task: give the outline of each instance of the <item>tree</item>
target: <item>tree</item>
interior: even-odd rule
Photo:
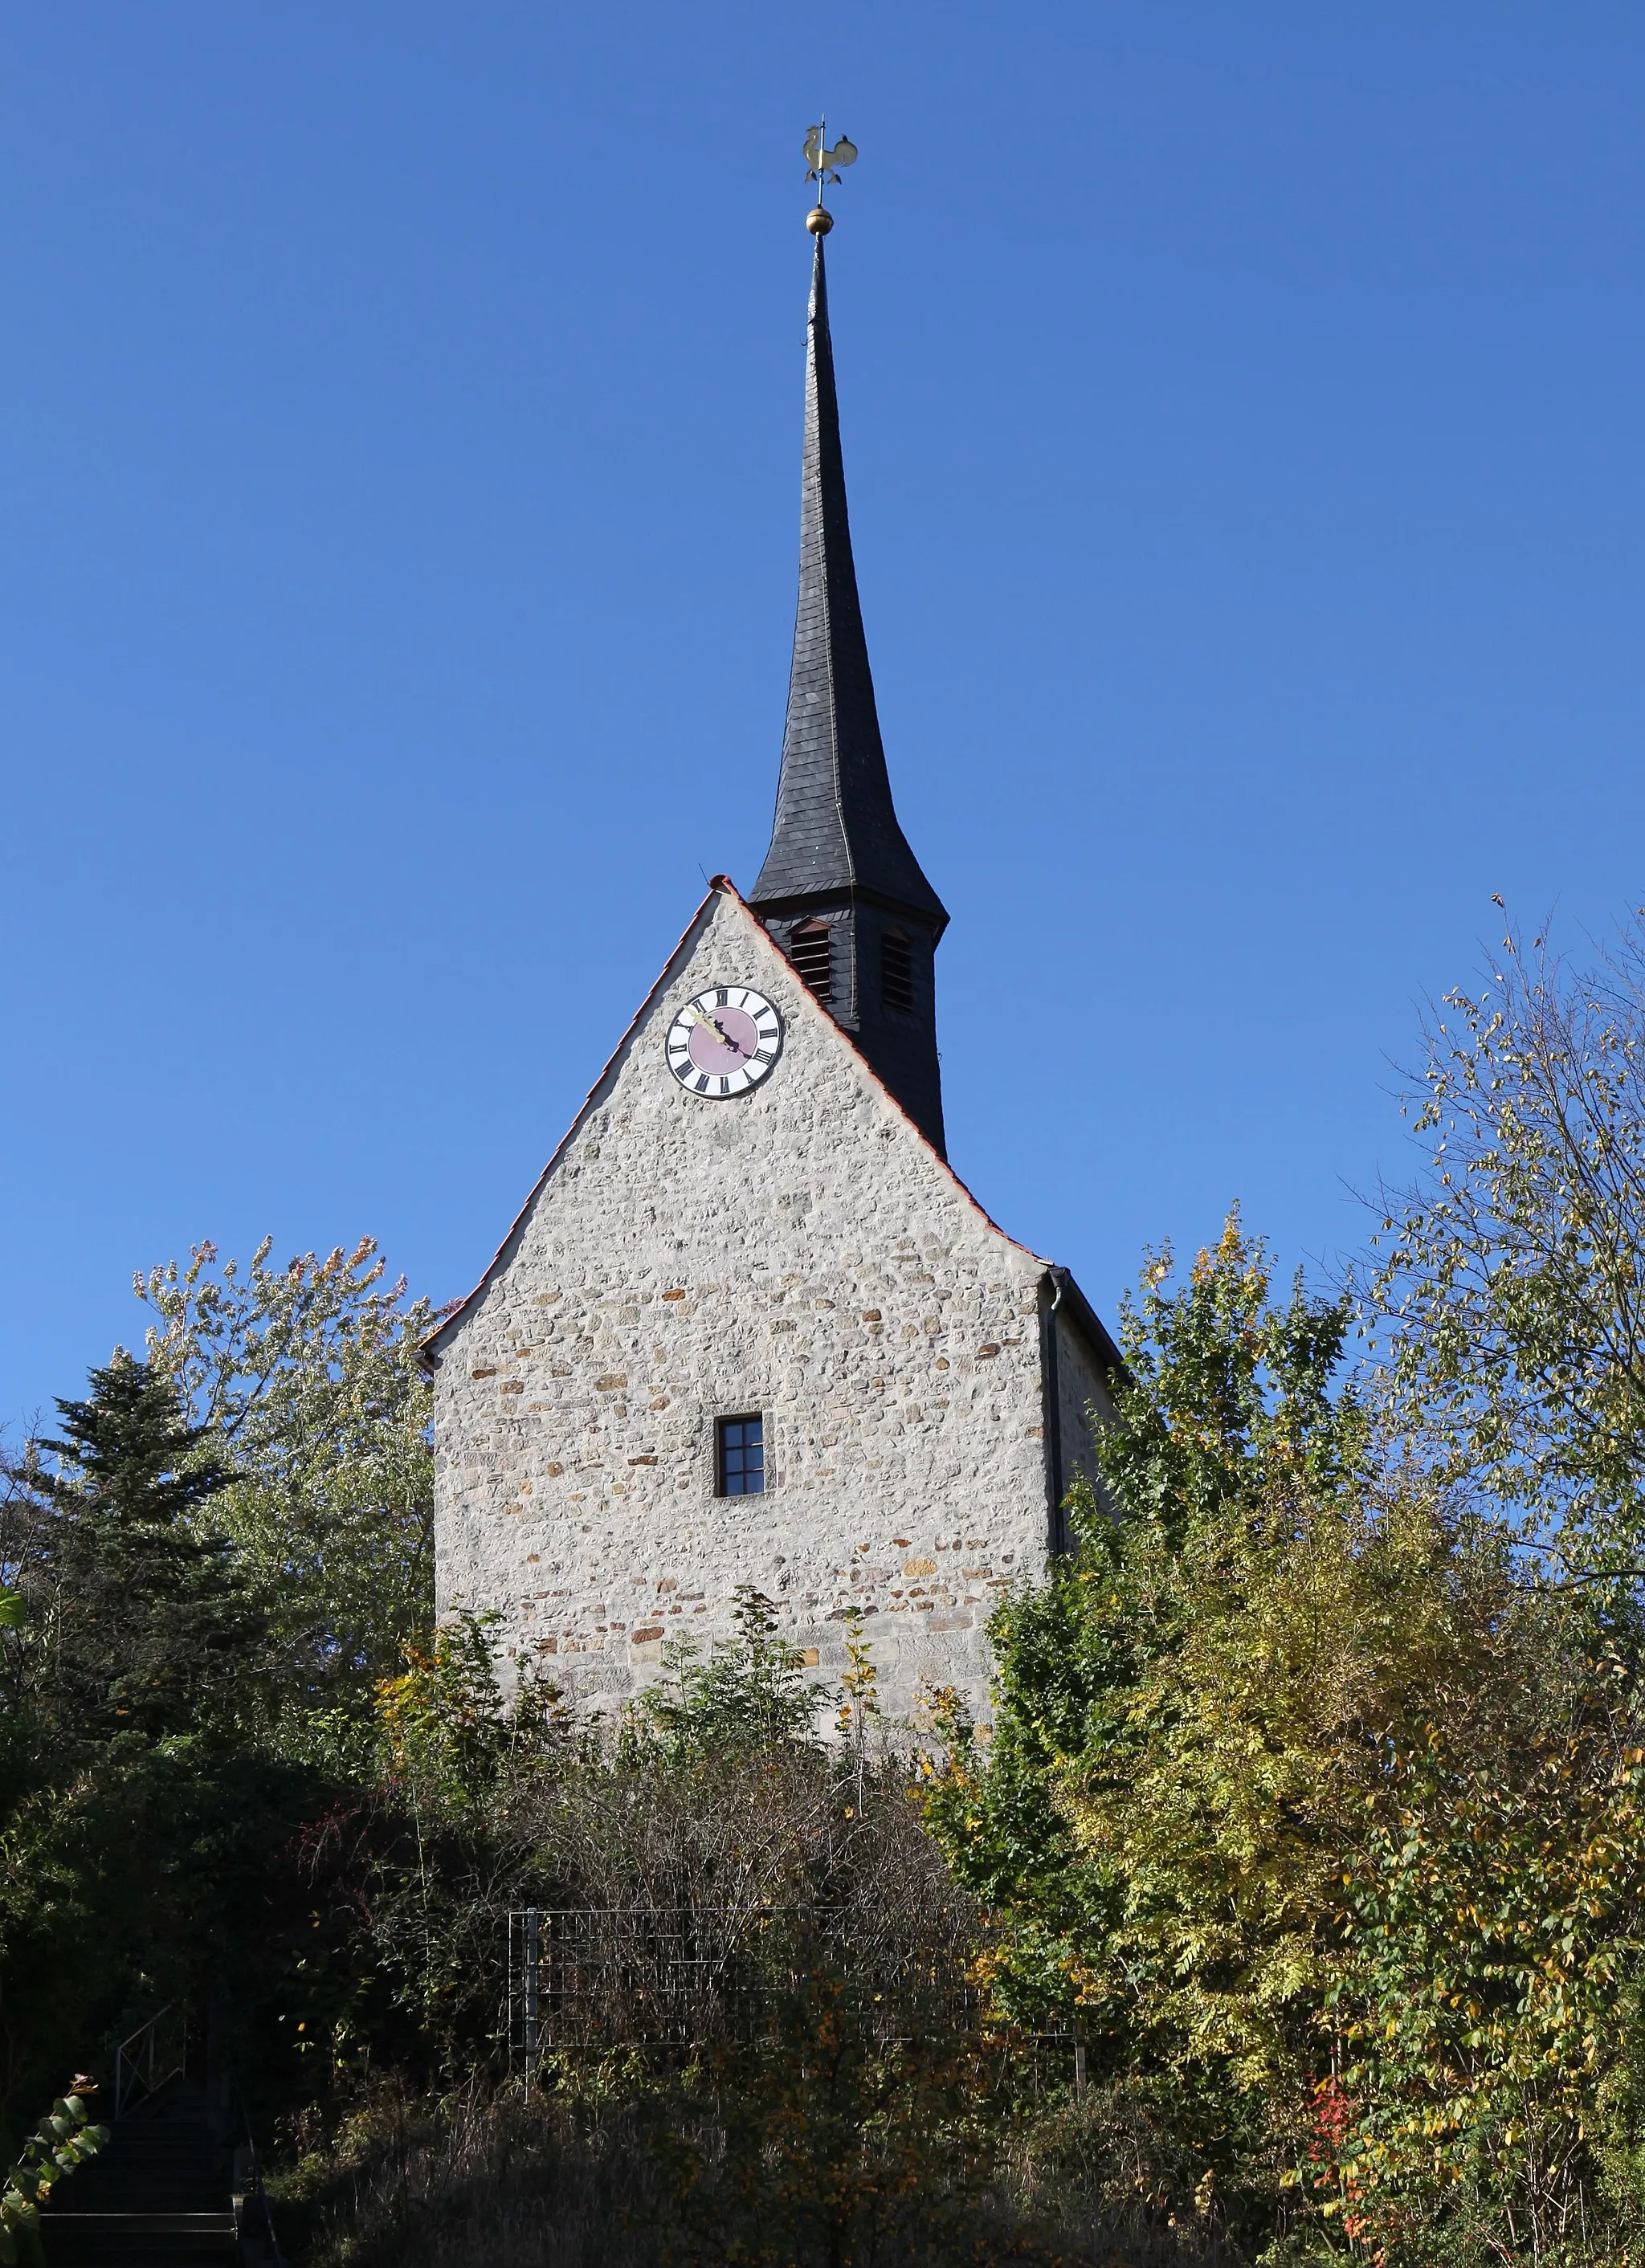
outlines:
[[[801,1651],[782,1636],[772,1603],[750,1585],[739,1586],[733,1611],[735,1636],[713,1646],[704,1660],[696,1640],[674,1638],[664,1646],[664,1678],[645,1690],[628,1712],[623,1727],[624,1741],[636,1755],[653,1749],[675,1762],[735,1755],[758,1755],[811,1744],[818,1696],[804,1679]]]
[[[1084,1486],[1072,1499],[1080,1550],[1041,1586],[1009,1600],[994,1621],[998,1710],[986,1749],[958,1722],[927,1801],[932,1824],[995,1931],[994,1992],[1008,2014],[1041,2021],[1053,2010],[1085,2033],[1092,2070],[1157,2136],[1157,2165],[1197,2151],[1191,2174],[1258,2219],[1279,2209],[1280,2177],[1305,2152],[1314,2083],[1338,2046],[1329,2004],[1344,1975],[1342,1862],[1390,1742],[1467,1679],[1501,1569],[1458,1535],[1419,1475],[1380,1475],[1367,1415],[1336,1383],[1348,1318],[1343,1303],[1293,1293],[1272,1303],[1265,1255],[1235,1217],[1176,1289],[1167,1255],[1151,1263],[1121,1325],[1127,1373],[1096,1450],[1103,1495]]]
[[[1427,1170],[1413,1187],[1382,1193],[1383,1259],[1365,1288],[1371,1309],[1386,1330],[1390,1393],[1402,1421],[1447,1471],[1515,1520],[1562,1580],[1637,1583],[1645,1574],[1645,913],[1589,971],[1567,967],[1538,936],[1527,950],[1511,927],[1479,994],[1454,990],[1427,1020],[1416,1131],[1430,1144]]]
[[[210,1427],[189,1425],[171,1381],[147,1364],[118,1353],[110,1366],[91,1372],[91,1394],[85,1401],[58,1401],[65,1439],[40,1442],[23,1476],[18,1586],[26,1608],[34,1683],[62,1727],[83,1736],[105,1737],[122,1728],[157,1738],[172,1732],[196,1732],[242,1712],[245,1681],[260,1653],[262,1628],[236,1580],[226,1541],[203,1531],[201,1515],[228,1485]]]
[[[226,1483],[210,1429],[190,1425],[171,1381],[145,1363],[119,1355],[92,1374],[85,1398],[60,1401],[60,1437],[35,1444],[8,1476],[3,1545],[24,1615],[5,1631],[0,1698],[0,2124],[37,2089],[70,2040],[89,2056],[165,1999],[184,1998],[247,1967],[248,1921],[265,1909],[269,1855],[289,1839],[308,1794],[261,1754],[268,1667],[265,1625],[237,1580],[232,1546],[211,1531]]]
[[[1496,1669],[1462,1710],[1436,1710],[1398,1749],[1348,1873],[1349,1933],[1362,1970],[1341,2159],[1385,2242],[1420,2259],[1434,2216],[1474,2215],[1485,2242],[1546,2250],[1592,2216],[1602,2167],[1617,2211],[1638,2216],[1645,2095],[1635,2038],[1645,1966],[1645,914],[1582,969],[1509,926],[1479,992],[1452,991],[1426,1020],[1415,1126],[1428,1157],[1413,1185],[1382,1191],[1381,1257],[1364,1285],[1368,1313],[1383,1335],[1380,1395],[1415,1458],[1494,1521],[1519,1577],[1499,1626]]]
[[[126,1534],[164,1530],[175,1546],[187,1543],[190,1517],[228,1484],[229,1476],[217,1462],[210,1428],[189,1426],[171,1382],[143,1363],[118,1352],[108,1366],[90,1372],[92,1395],[85,1401],[56,1401],[67,1441],[42,1440],[41,1448],[63,1461],[74,1476],[68,1483],[42,1476],[41,1488],[54,1501],[95,1512]]]
[[[417,1366],[417,1346],[436,1319],[427,1300],[408,1299],[403,1278],[390,1284],[373,1241],[365,1238],[350,1252],[298,1256],[283,1267],[269,1267],[267,1239],[244,1270],[207,1243],[195,1248],[186,1268],[173,1263],[136,1278],[136,1292],[159,1319],[148,1332],[149,1359],[183,1395],[196,1425],[210,1430],[229,1479],[216,1512],[267,1617],[283,1660],[289,1735],[328,1709],[369,1725],[374,1685],[399,1669],[402,1645],[432,1627],[433,1577],[432,1390]]]
[[[1568,1600],[1523,1587],[1501,1619],[1493,1656],[1432,1715],[1393,1742],[1360,1834],[1344,1851],[1346,1966],[1338,2015],[1345,2037],[1337,2133],[1325,2170],[1339,2187],[1348,2226],[1394,2261],[1426,2268],[1438,2232],[1471,2235],[1486,2257],[1556,2258],[1591,2226],[1606,2259],[1641,2228],[1638,2015],[1645,1960],[1645,1716],[1636,1658]],[[1608,2166],[1612,2226],[1606,2231],[1600,2174]]]

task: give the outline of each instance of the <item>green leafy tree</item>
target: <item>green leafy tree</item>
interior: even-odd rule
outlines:
[[[270,1267],[267,1239],[244,1269],[203,1243],[184,1268],[173,1263],[136,1278],[136,1293],[159,1318],[147,1335],[151,1363],[175,1382],[199,1427],[210,1430],[229,1482],[214,1510],[264,1611],[281,1655],[287,1714],[292,1728],[332,1713],[369,1727],[375,1684],[399,1669],[402,1644],[428,1632],[433,1621],[432,1390],[416,1364],[418,1344],[436,1318],[427,1301],[409,1300],[403,1279],[392,1283],[373,1241]]]
[[[1391,1418],[1427,1468],[1483,1508],[1519,1550],[1516,1595],[1501,1621],[1497,1671],[1403,1743],[1350,1868],[1350,1927],[1368,1997],[1354,2034],[1347,2168],[1386,2243],[1418,2259],[1434,2217],[1475,2225],[1480,2246],[1556,2246],[1595,2213],[1603,2187],[1624,2220],[1645,2205],[1637,2018],[1645,1958],[1638,1780],[1645,1702],[1645,916],[1582,969],[1509,928],[1480,990],[1451,992],[1427,1020],[1416,1130],[1429,1154],[1415,1185],[1383,1193],[1383,1258],[1366,1283],[1367,1308],[1383,1333],[1382,1388]]]
[[[1590,2230],[1609,2257],[1641,2230],[1645,2196],[1632,2176],[1641,2125],[1634,2044],[1645,1947],[1645,1725],[1636,1664],[1602,1631],[1582,1643],[1567,1609],[1528,1593],[1501,1621],[1497,1659],[1391,1755],[1344,1874],[1350,1965],[1340,2005],[1347,2047],[1341,2075],[1342,2120],[1329,2168],[1350,2233],[1420,2268],[1439,2233],[1471,2235],[1483,2257],[1555,2257]]]
[[[781,1634],[773,1604],[751,1586],[739,1586],[733,1614],[735,1636],[713,1646],[705,1659],[696,1642],[682,1637],[665,1646],[663,1678],[645,1691],[628,1712],[623,1729],[627,1748],[635,1752],[654,1751],[675,1760],[748,1754],[811,1744],[818,1696],[803,1676],[803,1653]],[[866,1656],[856,1675],[867,1685]]]
[[[574,1752],[582,1735],[556,1683],[537,1676],[526,1664],[506,1696],[498,1675],[492,1632],[500,1616],[463,1611],[444,1621],[427,1641],[406,1640],[400,1674],[379,1682],[375,1697],[386,1763],[391,1780],[447,1815],[481,1814],[499,1805],[513,1777],[534,1771],[547,1759],[564,1760]]]
[[[1430,1146],[1426,1170],[1415,1186],[1383,1192],[1384,1257],[1366,1287],[1371,1307],[1388,1331],[1389,1388],[1403,1424],[1456,1477],[1513,1518],[1566,1580],[1636,1582],[1645,1576],[1645,914],[1590,971],[1568,967],[1537,937],[1527,948],[1511,928],[1479,992],[1452,991],[1427,1021],[1415,1130]]]
[[[1115,1421],[1097,1440],[1100,1484],[1075,1491],[1076,1554],[996,1616],[997,1711],[986,1748],[957,1719],[926,1800],[933,1829],[990,1917],[995,1944],[983,1964],[1002,2007],[1022,2020],[1058,2013],[1085,2033],[1093,2076],[1156,2126],[1162,2164],[1190,2140],[1212,2189],[1258,2220],[1280,2210],[1281,2178],[1305,2146],[1314,2082],[1337,2045],[1326,2007],[1344,1972],[1342,1854],[1392,1737],[1468,1676],[1472,1631],[1504,1574],[1487,1551],[1476,1563],[1417,1476],[1378,1478],[1366,1415],[1334,1382],[1345,1348],[1346,1307],[1294,1291],[1276,1304],[1263,1250],[1235,1218],[1178,1287],[1162,1257],[1124,1314]]]

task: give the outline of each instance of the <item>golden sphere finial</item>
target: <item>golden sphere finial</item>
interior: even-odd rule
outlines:
[[[818,204],[808,210],[805,224],[808,231],[816,236],[824,236],[830,232],[834,225],[833,217],[824,206]]]

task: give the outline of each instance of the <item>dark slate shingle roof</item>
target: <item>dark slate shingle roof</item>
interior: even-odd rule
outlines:
[[[867,889],[946,926],[947,914],[906,841],[896,815],[878,721],[851,545],[826,294],[823,243],[816,237],[809,313],[804,443],[800,587],[787,711],[772,839],[749,902],[755,905],[837,890]]]

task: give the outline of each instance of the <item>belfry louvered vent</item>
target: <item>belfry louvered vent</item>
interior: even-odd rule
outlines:
[[[882,1006],[887,1010],[903,1013],[911,1012],[914,1005],[911,950],[908,939],[899,932],[889,931],[882,934],[881,976]]]
[[[831,924],[822,921],[809,921],[800,925],[790,934],[789,958],[797,973],[819,1000],[827,1005],[831,998]]]

